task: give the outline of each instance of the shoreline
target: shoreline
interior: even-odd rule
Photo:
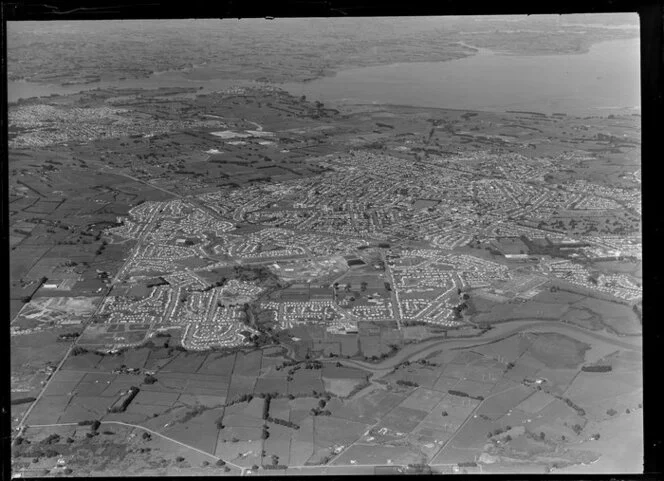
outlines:
[[[8,80],[8,105],[16,105],[20,101],[74,95],[101,88],[122,90],[129,89],[150,90],[167,87],[196,88],[209,93],[218,91],[219,85],[205,85],[217,83],[229,86],[240,86],[248,84],[270,85],[287,91],[295,95],[298,88],[305,89],[315,82],[337,77],[339,74],[367,69],[392,67],[403,68],[415,65],[436,65],[479,57],[531,58],[586,55],[599,45],[612,42],[633,42],[640,37],[599,40],[578,51],[561,53],[557,52],[542,52],[533,54],[494,50],[468,44],[461,40],[457,44],[476,50],[462,55],[458,52],[451,52],[453,58],[442,60],[420,60],[392,62],[383,62],[359,66],[340,65],[335,68],[329,68],[301,79],[296,79],[273,81],[262,81],[263,75],[253,78],[244,78],[220,77],[205,79],[191,79],[183,76],[194,71],[198,66],[154,72],[149,75],[106,80],[102,79],[70,84],[64,82],[34,82],[26,79]],[[640,106],[621,106],[587,107],[587,111],[613,111],[640,110]],[[343,105],[365,105],[371,101],[358,99],[351,102],[328,98],[327,102]],[[377,103],[372,105],[383,105],[392,107],[437,108],[410,104]],[[449,110],[470,111],[485,111],[470,108],[445,108]],[[29,93],[20,93],[21,88],[35,90],[36,95]],[[172,79],[165,78],[167,74],[175,75]],[[494,112],[502,109],[485,110]],[[200,68],[210,68],[209,64]],[[11,92],[18,89],[19,92]]]

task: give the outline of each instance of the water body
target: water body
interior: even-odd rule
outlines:
[[[480,48],[475,56],[452,61],[403,63],[342,70],[332,77],[327,77],[304,83],[290,83],[279,85],[294,94],[327,103],[373,103],[490,111],[523,110],[551,113],[562,112],[574,115],[604,115],[617,112],[637,112],[640,108],[640,69],[639,38],[627,40],[606,41],[593,45],[587,53],[570,55],[508,55]],[[200,93],[215,91],[235,85],[250,85],[254,82],[215,77],[221,66],[200,66],[187,70],[156,73],[147,78],[105,81],[82,85],[49,85],[24,82],[9,82],[8,100],[15,103],[18,99],[56,94],[63,95],[100,88],[131,88],[188,87],[201,88]]]
[[[402,63],[345,70],[332,77],[320,79],[303,84],[287,84],[286,88],[291,92],[324,102],[358,102],[490,111],[523,110],[551,113],[558,112],[580,115],[601,115],[617,111],[634,112],[640,110],[640,63],[639,39],[607,41],[593,45],[586,54],[522,56],[502,54],[479,48],[477,54],[471,57],[445,62]]]
[[[52,95],[68,95],[90,90],[114,88],[121,89],[149,89],[183,87],[188,88],[201,88],[199,93],[205,93],[222,90],[232,86],[248,85],[255,82],[241,81],[224,78],[215,78],[199,80],[200,73],[195,69],[188,71],[178,71],[158,72],[147,78],[106,81],[102,81],[86,84],[65,85],[36,83],[23,81],[8,81],[8,102],[16,102],[20,99],[25,99],[35,97],[46,97]]]

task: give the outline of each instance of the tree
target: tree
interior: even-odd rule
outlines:
[[[217,467],[218,466],[221,467],[226,465],[226,462],[224,460],[220,459],[215,463]]]
[[[87,349],[84,348],[79,346],[76,346],[72,349],[71,354],[72,356],[76,356],[87,353],[88,352]]]
[[[180,456],[176,457],[176,462],[182,462],[186,459],[184,457]]]

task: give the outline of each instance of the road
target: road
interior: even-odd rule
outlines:
[[[438,454],[444,450],[457,435],[464,427],[473,417],[477,411],[483,404],[486,401],[494,397],[505,393],[516,388],[520,388],[522,385],[516,385],[503,390],[493,394],[489,395],[479,403],[475,407],[468,415],[461,425],[456,429],[452,435],[448,440],[444,442],[440,449],[431,457],[431,460],[435,459]]]
[[[136,254],[139,250],[148,235],[152,232],[152,228],[157,219],[157,214],[159,213],[159,209],[155,208],[151,214],[150,218],[148,222],[137,240],[136,244],[133,248],[131,253],[124,262],[121,267],[111,281],[112,285],[116,284],[120,278],[124,273],[125,270],[133,260]]]
[[[389,264],[386,259],[384,250],[381,249],[380,253],[382,262],[385,267],[385,274],[390,286],[390,292],[393,309],[393,314],[396,321],[398,329],[401,330],[401,305],[398,298],[397,288],[390,268]]]
[[[210,457],[217,461],[222,459],[212,454],[167,436],[143,426],[117,421],[100,421],[102,425],[108,425],[110,424],[123,426],[137,429],[141,429],[155,436],[158,436],[174,443]],[[53,427],[64,426],[77,426],[79,423],[57,423],[55,424],[49,424],[31,425],[28,427],[35,428]],[[226,461],[226,464],[240,470],[243,476],[246,468],[230,462]]]
[[[16,429],[12,434],[13,435],[12,444],[16,441],[15,440],[20,434],[28,417],[33,409],[37,404],[47,390],[50,384],[67,359],[73,349],[77,344],[80,338],[76,338],[71,344],[62,359],[58,364],[39,393],[36,398],[28,408],[21,419]],[[95,309],[95,311],[91,314],[86,323],[82,325],[81,332],[83,332],[90,322],[97,314],[103,305],[105,300],[112,289],[109,288],[104,295]]]
[[[338,470],[343,472],[349,469],[353,469],[362,471],[362,468],[373,468],[379,466],[386,466],[385,462],[378,464],[360,464],[338,465],[294,465],[288,467],[288,473],[292,475],[294,471],[300,471],[312,474],[334,474],[334,471]],[[217,461],[221,458],[215,455],[174,439],[161,433],[139,425],[117,421],[101,421],[101,425],[119,425],[136,429],[140,429],[151,434],[162,438],[186,448],[209,457]],[[66,426],[78,426],[78,423],[57,423],[53,424],[48,424],[30,425],[31,428],[40,428]],[[240,470],[242,477],[252,473],[250,469],[225,460],[226,464]],[[455,466],[452,464],[436,464],[431,467],[450,467]],[[407,467],[404,465],[394,464],[395,467]]]
[[[51,383],[66,361],[74,347],[78,344],[80,337],[74,340],[61,360],[37,396],[35,401],[27,409],[13,434],[13,443],[20,433],[31,412],[47,390]],[[141,234],[137,242],[132,251],[131,255],[127,258],[111,281],[111,286],[116,284],[126,269],[133,259],[135,254],[141,246],[148,234],[151,232],[151,228],[157,217],[158,209],[155,209],[146,227]],[[87,322],[82,327],[81,332],[84,332],[86,327],[95,317],[103,306],[106,299],[111,292],[111,288],[109,288],[93,312],[89,317]]]

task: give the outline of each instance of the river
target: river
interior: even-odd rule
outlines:
[[[436,339],[406,346],[393,356],[379,363],[372,363],[354,360],[342,359],[342,363],[349,366],[368,370],[374,373],[376,379],[388,374],[397,365],[407,360],[416,361],[444,348],[447,350],[467,348],[497,341],[521,332],[556,333],[567,335],[592,346],[585,356],[586,362],[594,362],[619,348],[641,351],[642,347],[642,338],[622,338],[611,333],[590,331],[570,324],[551,321],[538,322],[526,321],[513,321],[495,325],[493,329],[484,335],[472,338],[460,338]]]

